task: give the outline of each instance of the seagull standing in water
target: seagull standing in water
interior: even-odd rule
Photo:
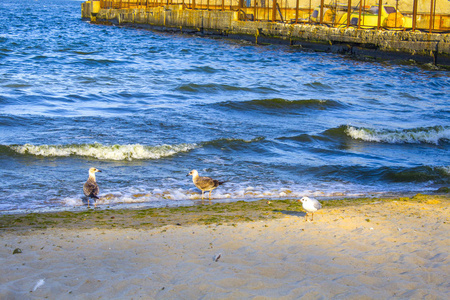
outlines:
[[[211,191],[216,188],[220,185],[224,183],[209,177],[203,177],[199,176],[197,170],[192,170],[189,174],[185,175],[188,176],[192,175],[193,177],[193,182],[196,187],[202,191],[202,205],[203,203],[204,195],[204,191],[209,191],[209,202],[211,205]]]
[[[320,202],[318,200],[311,198],[304,196],[306,197],[303,197],[299,200],[298,201],[302,202],[302,206],[305,210],[306,211],[305,220],[306,222],[308,213],[309,212],[312,214],[311,221],[313,221],[313,213],[322,208],[322,206]]]
[[[99,188],[97,183],[96,182],[95,172],[100,172],[102,171],[95,168],[90,168],[89,171],[89,177],[87,181],[85,183],[83,187],[83,191],[85,196],[87,197],[88,207],[90,207],[89,203],[89,199],[92,198],[94,199],[94,206],[95,208],[97,204],[95,199],[99,199],[98,195],[99,191]]]

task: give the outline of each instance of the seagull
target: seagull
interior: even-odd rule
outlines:
[[[90,207],[89,204],[89,198],[98,199],[99,188],[96,182],[95,173],[98,172],[102,172],[102,171],[92,167],[92,168],[89,169],[89,177],[87,181],[85,183],[83,187],[83,191],[85,196],[87,197],[88,207]],[[95,208],[97,203],[96,203],[94,199]]]
[[[307,220],[307,216],[308,212],[311,212],[312,216],[311,221],[313,221],[313,213],[322,208],[322,206],[320,202],[318,200],[304,196],[299,200],[297,201],[302,202],[302,207],[305,209],[306,213],[305,217],[305,221]]]
[[[188,176],[192,175],[193,177],[193,182],[196,187],[202,191],[202,205],[203,203],[204,195],[204,191],[209,191],[209,201],[211,205],[211,191],[216,188],[220,185],[224,183],[209,177],[203,177],[199,176],[197,170],[192,170],[189,174],[185,175]]]

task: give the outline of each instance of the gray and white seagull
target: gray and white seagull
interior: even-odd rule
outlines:
[[[98,185],[96,181],[95,173],[98,172],[103,172],[93,167],[89,169],[89,176],[88,180],[84,183],[83,190],[84,194],[87,198],[88,207],[90,207],[89,202],[90,198],[94,198],[94,206],[95,208],[97,204],[95,199],[99,199],[98,195],[99,193],[99,189]]]
[[[226,183],[211,178],[209,177],[205,177],[199,176],[197,170],[193,170],[188,174],[185,176],[193,176],[193,182],[196,187],[202,191],[202,205],[203,203],[204,195],[204,191],[209,191],[209,202],[211,205],[211,191],[218,187],[220,185],[224,183]]]
[[[322,206],[320,202],[318,200],[311,198],[304,196],[306,197],[303,197],[299,200],[298,201],[302,202],[302,206],[306,212],[305,219],[306,222],[308,213],[309,212],[312,214],[311,221],[313,221],[313,213],[322,208]]]

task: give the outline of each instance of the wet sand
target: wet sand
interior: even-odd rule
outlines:
[[[0,217],[1,252],[0,299],[141,299],[385,299],[389,298],[428,299],[450,299],[450,259],[449,196],[419,196],[413,198],[377,199],[331,203],[315,214],[313,222],[305,221],[303,209],[292,200],[267,204],[264,200],[254,203],[216,204],[204,209],[164,210],[155,216],[138,211],[85,213],[85,221],[77,214],[52,219],[47,217],[47,228],[42,227],[44,220],[26,222],[18,217]],[[19,247],[22,253],[12,254]]]

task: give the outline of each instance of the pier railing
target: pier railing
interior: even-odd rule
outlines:
[[[174,5],[181,5],[187,9],[200,10],[210,10],[235,11],[239,12],[239,19],[243,21],[259,21],[313,24],[334,27],[352,27],[379,30],[418,30],[432,32],[450,32],[450,13],[448,9],[449,5],[447,0],[391,0],[387,2],[393,5],[383,4],[381,0],[342,0],[338,2],[338,0],[219,0],[100,0],[100,7],[104,9],[144,9]]]

